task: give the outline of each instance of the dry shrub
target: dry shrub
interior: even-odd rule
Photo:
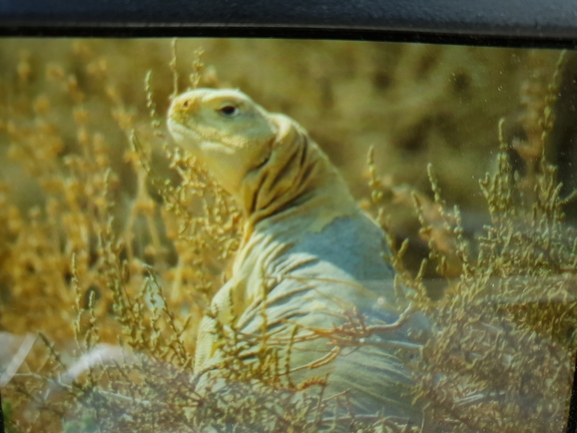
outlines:
[[[239,212],[201,167],[177,150],[167,148],[167,164],[177,182],[160,181],[151,171],[144,149],[131,148],[124,143],[138,143],[138,135],[149,138],[148,147],[164,145],[152,99],[148,100],[151,119],[139,118],[135,111],[125,106],[116,87],[106,80],[106,62],[97,59],[85,64],[85,85],[58,65],[48,64],[42,90],[52,96],[35,96],[27,85],[29,65],[18,64],[18,74],[22,90],[7,104],[5,129],[11,143],[7,154],[39,186],[40,204],[24,214],[10,199],[9,182],[2,186],[1,276],[6,301],[2,306],[2,326],[5,331],[16,334],[30,332],[42,335],[3,395],[13,406],[14,422],[21,431],[58,431],[55,425],[75,411],[88,418],[113,420],[122,406],[114,399],[102,398],[108,392],[122,396],[140,394],[138,400],[159,401],[156,391],[166,394],[172,380],[186,384],[179,375],[191,373],[197,322],[208,302],[221,283],[223,266],[236,248],[240,222]],[[92,366],[76,377],[67,377],[78,369],[77,358],[102,355],[104,366]],[[125,149],[124,164],[114,171],[108,134],[115,145]],[[191,79],[199,81],[202,64],[198,62]],[[147,387],[161,376],[165,386]],[[154,414],[139,407],[142,416]],[[118,345],[123,348],[120,352],[110,349]],[[97,118],[107,108],[108,114]]]
[[[108,63],[86,44],[78,42],[73,49],[83,70],[72,73],[55,64],[46,65],[43,79],[23,52],[10,94],[0,101],[0,131],[10,138],[9,157],[27,174],[19,177],[36,186],[34,207],[17,206],[13,182],[4,182],[0,189],[0,286],[2,290],[1,326],[5,332],[40,336],[2,394],[10,406],[9,428],[16,432],[232,431],[311,432],[332,426],[325,413],[336,410],[336,402],[323,398],[325,377],[299,387],[287,381],[275,352],[266,347],[266,333],[260,337],[256,364],[246,364],[236,356],[244,343],[234,330],[219,329],[223,353],[230,355],[224,379],[192,375],[196,328],[206,306],[226,278],[226,266],[237,247],[243,219],[235,205],[202,167],[167,141],[152,91],[153,73],[144,76],[147,106],[135,109],[124,103],[121,93],[107,77]],[[497,169],[480,183],[492,219],[481,238],[465,239],[458,208],[448,210],[431,170],[434,202],[400,187],[389,191],[371,168],[370,182],[377,207],[385,194],[416,203],[424,240],[430,243],[430,259],[449,283],[445,295],[435,303],[427,296],[424,261],[416,277],[402,266],[407,243],[394,247],[391,259],[399,273],[398,282],[414,288],[413,308],[428,316],[434,330],[414,368],[417,398],[425,402],[428,422],[447,431],[558,431],[565,421],[575,349],[575,302],[577,258],[577,235],[563,223],[563,205],[553,167],[543,158],[557,85],[556,77],[544,104],[525,87],[527,143],[515,142],[512,146],[531,168],[524,175],[514,174],[509,158],[511,147],[502,137]],[[402,430],[384,418],[361,423],[352,416],[346,421],[352,431],[397,432]],[[203,66],[200,53],[192,66],[190,86],[218,84]],[[178,80],[175,54],[171,63],[176,95]],[[353,322],[347,332],[359,330]]]
[[[499,126],[500,145],[495,172],[480,180],[480,188],[487,202],[491,221],[475,240],[465,238],[459,208],[448,209],[430,166],[429,174],[434,194],[434,202],[426,200],[422,194],[412,193],[422,225],[421,236],[429,242],[431,260],[437,263],[437,271],[448,279],[448,287],[443,297],[435,304],[422,295],[417,301],[419,307],[431,319],[434,336],[425,344],[420,362],[414,372],[419,398],[425,402],[429,423],[441,431],[475,432],[479,431],[526,432],[561,431],[567,419],[576,349],[577,265],[577,230],[565,224],[563,209],[571,198],[560,198],[561,185],[556,181],[556,168],[545,160],[545,151],[553,121],[553,106],[557,97],[560,73],[563,63],[562,54],[550,84],[530,82],[522,86],[522,101],[527,107],[524,125],[527,130],[527,142],[516,141],[510,145],[503,138],[503,120]],[[416,278],[401,271],[405,284],[424,290],[422,275],[427,264],[425,260]],[[513,171],[510,159],[512,146],[528,167],[523,175]],[[545,91],[527,92],[540,86],[545,86]]]

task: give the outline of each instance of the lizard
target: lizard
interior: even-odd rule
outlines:
[[[403,313],[394,284],[395,270],[381,255],[389,252],[384,231],[360,209],[341,174],[302,126],[288,116],[268,112],[240,90],[197,88],[174,97],[167,115],[168,129],[176,144],[195,156],[243,209],[245,220],[241,244],[233,263],[231,277],[214,296],[208,314],[201,320],[195,357],[195,373],[217,370],[222,360],[219,356],[219,343],[214,331],[215,325],[232,326],[247,335],[258,335],[266,327],[272,346],[276,340],[281,359],[290,355],[290,376],[293,381],[303,383],[312,378],[328,375],[327,396],[346,395],[355,414],[393,417],[413,425],[422,423],[422,408],[414,402],[410,390],[412,379],[403,359],[398,354],[398,350],[419,348],[409,337],[406,323],[400,325]],[[339,329],[344,330],[349,316],[356,313],[392,328],[379,337],[369,336],[351,347],[342,347],[330,337]]]

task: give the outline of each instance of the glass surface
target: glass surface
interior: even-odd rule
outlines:
[[[366,42],[217,39],[82,40],[0,39],[0,389],[7,432],[372,432],[563,432],[566,427],[577,344],[577,177],[577,55],[559,51]]]

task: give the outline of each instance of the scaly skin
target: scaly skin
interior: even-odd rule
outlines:
[[[422,418],[421,409],[411,403],[409,374],[397,353],[398,348],[411,346],[405,326],[367,338],[353,347],[336,346],[330,333],[347,322],[346,313],[356,311],[371,321],[395,323],[400,313],[393,284],[394,270],[380,255],[387,250],[384,232],[359,209],[340,174],[300,125],[284,115],[269,113],[241,92],[233,90],[196,89],[175,97],[169,111],[168,126],[176,142],[197,157],[243,208],[246,219],[242,244],[234,263],[232,278],[221,288],[212,301],[212,313],[201,321],[194,371],[199,373],[217,369],[221,360],[214,331],[215,319],[224,325],[233,325],[243,333],[259,335],[264,327],[262,309],[266,308],[267,330],[271,336],[268,342],[280,352],[282,365],[295,325],[298,330],[290,353],[291,381],[298,384],[313,377],[324,377],[330,373],[327,396],[347,391],[355,413],[361,415],[381,414],[420,425]]]

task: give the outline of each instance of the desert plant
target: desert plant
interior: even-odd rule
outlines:
[[[0,100],[0,129],[11,142],[6,153],[21,170],[17,182],[30,182],[34,205],[26,211],[15,203],[16,182],[3,182],[0,189],[0,249],[1,327],[12,334],[35,333],[38,340],[2,393],[10,409],[9,428],[21,432],[227,431],[300,432],[336,429],[336,420],[326,416],[346,407],[346,399],[326,399],[322,394],[328,378],[316,378],[304,384],[292,384],[275,350],[267,346],[267,333],[246,337],[233,329],[217,328],[227,371],[219,377],[192,374],[197,324],[213,294],[226,279],[228,263],[238,247],[243,217],[226,193],[195,160],[170,144],[163,131],[163,119],[157,111],[158,96],[153,93],[155,71],[143,74],[146,106],[131,107],[108,74],[109,65],[85,43],[77,42],[72,49],[78,65],[74,73],[56,64],[48,64],[43,75],[27,53],[21,54],[12,88]],[[544,159],[562,61],[546,92],[533,92],[543,84],[530,82],[524,88],[526,142],[507,143],[501,133],[496,169],[481,181],[481,191],[488,205],[491,222],[477,239],[465,237],[458,207],[448,209],[431,167],[429,173],[434,197],[400,188],[391,193],[414,203],[422,225],[421,236],[429,243],[430,256],[415,276],[402,265],[408,242],[397,247],[391,236],[392,256],[386,257],[398,270],[396,285],[413,289],[406,315],[425,314],[432,325],[431,335],[413,336],[425,344],[419,357],[408,360],[417,384],[414,395],[426,404],[426,431],[557,431],[565,420],[575,354],[577,241],[575,230],[565,224],[562,211],[569,198],[561,198],[554,167]],[[333,331],[335,344],[353,346],[384,329],[352,313],[349,324]],[[399,432],[403,429],[387,418],[357,419],[352,413],[343,422],[355,432]],[[429,299],[424,272],[432,262],[447,280],[447,290],[437,302]],[[198,52],[187,86],[218,85],[213,72],[205,67]],[[372,200],[378,208],[387,192],[370,156]],[[176,95],[184,79],[177,72],[176,43],[172,43],[172,95]],[[509,159],[513,149],[530,169],[516,174]],[[257,347],[256,362],[245,363],[241,354],[248,347]],[[382,211],[376,218],[386,226],[386,214]]]

